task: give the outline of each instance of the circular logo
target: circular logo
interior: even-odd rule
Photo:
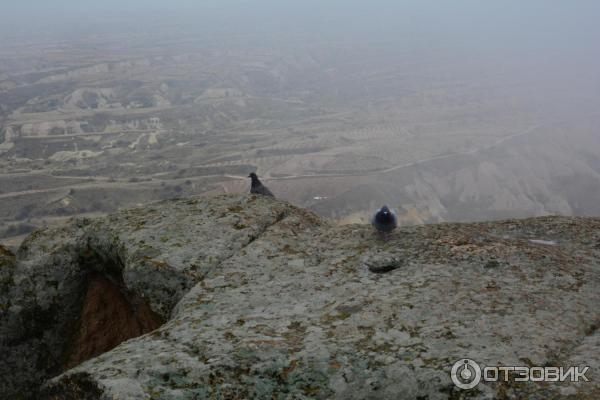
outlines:
[[[451,372],[451,378],[454,385],[461,389],[467,390],[473,388],[478,385],[481,379],[481,369],[477,363],[470,359],[462,359],[453,364]]]

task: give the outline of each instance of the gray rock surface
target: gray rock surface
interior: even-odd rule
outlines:
[[[549,217],[526,220],[468,224],[445,224],[400,228],[384,241],[367,225],[334,226],[308,212],[267,197],[250,195],[174,200],[122,212],[103,219],[75,221],[66,228],[35,232],[23,245],[14,260],[10,254],[1,259],[2,297],[2,349],[9,357],[0,363],[3,391],[28,397],[41,384],[40,399],[321,399],[572,398],[600,398],[600,341],[598,337],[600,294],[600,219]],[[131,299],[142,299],[164,324],[157,329],[131,339],[72,368],[64,361],[73,350],[73,333],[76,327],[91,270],[108,277]],[[466,357],[485,365],[591,365],[590,382],[577,384],[483,384],[467,392],[454,388],[449,377],[453,362]],[[16,377],[27,368],[33,368],[20,382]]]

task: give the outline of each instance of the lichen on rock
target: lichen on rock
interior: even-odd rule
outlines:
[[[600,219],[555,217],[467,224],[445,224],[400,228],[382,242],[368,225],[335,226],[285,202],[259,196],[228,196],[171,200],[93,220],[79,220],[64,228],[34,232],[14,257],[0,258],[1,265],[10,265],[5,289],[11,302],[0,323],[8,338],[1,343],[9,354],[3,368],[11,377],[33,367],[34,373],[1,388],[7,393],[33,398],[147,399],[326,398],[338,399],[457,398],[560,398],[567,393],[578,398],[592,398],[600,390],[597,381],[584,385],[480,384],[475,391],[461,392],[449,381],[452,363],[467,356],[485,365],[548,365],[581,362],[600,365],[597,336],[600,274]]]

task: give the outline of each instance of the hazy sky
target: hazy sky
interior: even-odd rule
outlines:
[[[493,1],[471,0],[358,1],[346,0],[329,1],[305,0],[300,1],[272,0],[101,0],[0,0],[0,22],[5,36],[7,32],[31,33],[36,31],[68,33],[82,29],[113,29],[116,24],[123,28],[152,28],[152,24],[161,21],[193,28],[224,25],[241,30],[258,28],[287,31],[312,31],[338,35],[349,34],[428,35],[474,41],[489,40],[524,45],[529,41],[541,43],[545,40],[589,46],[599,40],[600,0],[511,0]]]

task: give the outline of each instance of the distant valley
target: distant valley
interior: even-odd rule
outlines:
[[[402,224],[495,219],[553,214],[574,215],[600,215],[600,114],[594,109],[599,93],[586,74],[561,80],[561,68],[548,69],[527,58],[502,63],[502,54],[462,54],[440,48],[427,53],[400,47],[391,52],[372,43],[326,42],[310,39],[243,48],[228,42],[215,46],[185,35],[175,41],[124,37],[117,33],[76,40],[0,44],[0,241],[14,246],[35,227],[57,224],[74,216],[95,216],[161,199],[248,191],[247,173],[255,170],[279,197],[343,223],[367,222],[372,210],[386,203],[398,210]],[[522,77],[520,64],[529,62],[527,70],[540,72]]]

